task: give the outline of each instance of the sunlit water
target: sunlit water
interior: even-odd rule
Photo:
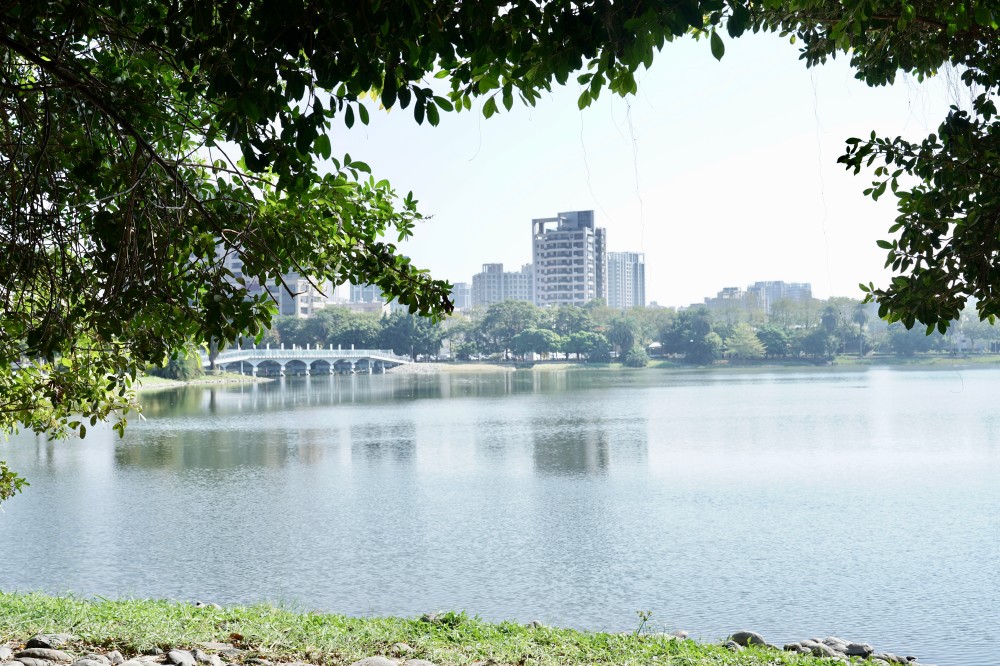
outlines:
[[[614,631],[636,629],[639,610],[651,610],[654,629],[689,629],[693,637],[716,640],[741,627],[760,631],[773,643],[832,633],[940,665],[1000,663],[1000,415],[998,370],[826,370],[769,372],[564,372],[463,375],[320,377],[225,389],[193,389],[145,395],[147,422],[133,422],[122,442],[106,429],[79,441],[51,443],[22,434],[0,450],[33,485],[0,513],[0,589],[88,595],[156,597],[226,603],[271,600],[307,610],[412,616],[429,610],[460,609],[487,617]]]

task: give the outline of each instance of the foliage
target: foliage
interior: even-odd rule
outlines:
[[[508,300],[490,305],[479,327],[480,334],[485,343],[485,353],[501,352],[505,354],[511,349],[511,342],[514,337],[524,330],[534,327],[541,317],[540,309],[530,303],[512,300]]]
[[[188,381],[202,376],[204,373],[200,356],[194,350],[185,350],[171,356],[162,366],[149,369],[148,374],[158,377],[182,381]]]
[[[783,357],[789,354],[791,350],[791,338],[788,332],[784,329],[778,326],[772,324],[768,324],[757,330],[756,334],[764,346],[767,356],[774,357]]]
[[[637,325],[632,319],[625,317],[616,317],[610,321],[607,336],[608,340],[616,349],[620,353],[631,350],[635,346],[636,340]]]
[[[698,307],[680,312],[667,328],[660,331],[660,339],[664,352],[682,354],[686,362],[701,365],[709,364],[721,357],[723,342],[719,335],[713,331],[713,321],[710,313],[706,307]]]
[[[1000,267],[995,259],[1000,248],[997,221],[1000,217],[1000,191],[996,175],[1000,166],[1000,125],[994,100],[1000,89],[1000,7],[992,0],[947,1],[927,0],[749,0],[745,5],[754,17],[753,28],[776,30],[795,36],[807,66],[820,64],[839,53],[848,53],[857,78],[873,86],[891,84],[901,71],[921,79],[952,66],[969,97],[968,109],[953,106],[936,131],[921,140],[880,137],[873,131],[869,137],[848,139],[846,152],[838,160],[855,173],[874,166],[874,182],[864,193],[876,200],[891,190],[899,213],[889,231],[893,238],[878,243],[887,253],[886,266],[898,273],[884,289],[862,284],[862,289],[879,303],[879,315],[911,327],[918,321],[943,332],[972,298],[982,319],[1000,314]],[[746,20],[733,21],[742,12],[734,6],[728,24],[732,35],[748,28]]]
[[[725,339],[725,345],[726,353],[731,357],[739,359],[755,359],[764,357],[767,350],[752,328],[747,323],[739,323],[733,329],[732,334]]]
[[[575,354],[577,359],[585,356],[590,360],[597,362],[605,362],[610,359],[610,346],[606,338],[598,333],[587,331],[573,332],[564,338],[562,344],[562,351],[568,354]]]
[[[409,355],[414,362],[419,355],[435,356],[439,352],[444,331],[429,319],[402,312],[395,312],[384,320],[379,338],[380,348],[391,349],[398,354]]]
[[[895,323],[889,327],[889,337],[891,346],[894,352],[900,356],[911,357],[916,353],[929,351],[933,345],[933,339],[922,330],[915,329],[907,329],[902,323]]]
[[[650,357],[644,348],[636,346],[630,349],[624,356],[623,364],[627,367],[636,368],[646,367],[650,361]]]
[[[347,155],[335,160],[330,134],[335,122],[367,124],[372,107],[411,109],[416,123],[439,124],[441,112],[469,110],[477,96],[487,118],[516,100],[531,105],[581,67],[581,109],[606,88],[617,95],[636,92],[635,74],[665,42],[703,25],[706,12],[721,8],[722,0],[686,0],[667,4],[645,0],[629,3],[518,0],[463,3],[458,7],[429,0],[341,3],[306,0],[290,4],[258,0],[189,3],[56,0],[5,3],[0,10],[0,231],[8,265],[0,286],[0,433],[22,426],[50,434],[85,433],[73,414],[102,419],[130,408],[130,384],[144,364],[157,362],[189,340],[231,342],[243,335],[259,336],[269,325],[273,309],[264,294],[246,299],[246,285],[280,283],[292,270],[313,279],[373,283],[417,314],[442,315],[451,311],[450,286],[417,268],[395,248],[422,218],[412,193],[399,199],[388,182],[370,177],[370,166]],[[448,80],[446,95],[436,94],[426,81],[434,75]],[[224,264],[231,255],[243,264],[235,275]]]
[[[515,335],[511,340],[511,350],[516,354],[523,357],[529,353],[546,354],[557,351],[561,348],[562,340],[559,335],[549,329],[529,328]]]

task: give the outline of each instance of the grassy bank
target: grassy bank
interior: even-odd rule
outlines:
[[[0,640],[22,643],[37,633],[69,632],[78,638],[63,649],[80,654],[96,649],[121,651],[126,657],[159,649],[198,647],[198,643],[223,642],[245,650],[235,661],[263,658],[273,661],[301,661],[332,666],[346,665],[370,655],[401,656],[392,646],[401,642],[413,647],[407,658],[426,659],[443,666],[474,664],[505,666],[635,666],[648,664],[685,666],[718,665],[840,664],[835,660],[804,657],[764,648],[748,648],[736,654],[723,647],[645,633],[611,634],[542,627],[530,628],[513,622],[491,623],[448,612],[431,621],[394,618],[356,618],[337,615],[295,612],[267,605],[197,608],[189,604],[145,600],[95,601],[30,594],[0,593]]]
[[[143,391],[170,389],[186,386],[205,386],[225,384],[233,384],[263,382],[273,381],[270,378],[249,376],[237,373],[221,372],[217,373],[204,375],[195,379],[183,381],[163,378],[150,375],[144,375],[138,378],[136,384],[136,390]]]

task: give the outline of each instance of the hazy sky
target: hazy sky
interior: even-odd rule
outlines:
[[[430,220],[420,225],[404,248],[416,264],[451,282],[468,281],[483,263],[503,262],[509,271],[531,261],[531,219],[569,210],[594,209],[598,225],[608,228],[608,250],[645,252],[647,271],[647,298],[663,305],[687,305],[730,285],[742,287],[759,280],[811,282],[815,296],[858,295],[857,282],[885,282],[884,252],[875,246],[896,216],[892,196],[875,203],[860,194],[871,181],[870,173],[853,176],[835,163],[848,137],[870,134],[922,138],[942,121],[952,95],[948,77],[922,84],[908,78],[889,88],[872,89],[855,80],[845,57],[810,71],[798,59],[798,48],[775,35],[751,35],[726,42],[727,52],[721,63],[712,59],[707,41],[682,40],[665,46],[650,71],[642,73],[637,97],[625,100],[604,92],[598,102],[581,113],[575,103],[581,89],[574,83],[545,96],[534,108],[519,106],[485,121],[477,105],[471,113],[443,114],[439,127],[416,126],[410,109],[371,113],[371,125],[334,129],[334,151],[370,163],[377,178],[388,178],[401,195],[412,189]]]

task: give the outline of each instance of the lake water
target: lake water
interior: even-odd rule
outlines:
[[[936,664],[979,665],[1000,663],[1000,370],[818,370],[805,371],[584,371],[298,378],[267,384],[146,394],[146,422],[133,422],[123,441],[101,429],[82,440],[54,443],[23,434],[0,448],[0,453],[33,484],[0,512],[0,589],[110,596],[142,596],[225,603],[271,600],[305,610],[410,616],[433,610],[463,610],[485,617],[619,631],[638,627],[637,611],[651,611],[654,630],[688,629],[693,637],[712,641],[740,628],[753,628],[775,643],[833,633]]]

